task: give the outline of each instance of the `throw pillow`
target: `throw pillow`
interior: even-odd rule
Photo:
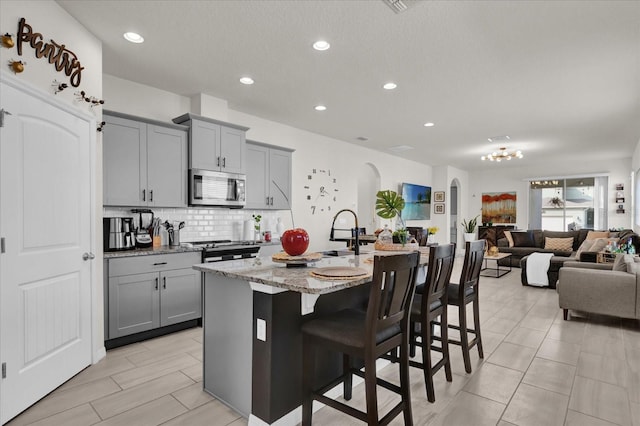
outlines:
[[[613,271],[616,271],[627,272],[627,265],[625,261],[625,255],[623,254],[617,254],[614,262],[612,268]]]
[[[593,251],[592,247],[597,240],[593,240],[585,239],[576,252],[576,259],[580,260],[580,256],[583,251],[586,252]]]
[[[526,232],[510,232],[514,242],[514,247],[534,247],[533,239],[530,233]]]
[[[510,231],[504,231],[505,238],[507,239],[508,243],[508,247],[514,247],[514,241]]]
[[[635,256],[627,254],[623,255],[625,263],[626,271],[627,272],[635,275],[638,270],[640,270],[640,263],[636,263]]]
[[[586,240],[591,240],[599,238],[608,238],[609,236],[609,232],[607,231],[589,231],[586,236]]]
[[[618,243],[618,239],[616,238],[597,238],[599,239],[592,240],[592,245],[590,249],[588,251],[596,252],[600,252],[603,251],[610,242],[614,242]]]
[[[545,244],[544,249],[558,251],[572,251],[573,247],[573,241],[574,241],[573,237],[563,238],[555,238],[545,237]]]

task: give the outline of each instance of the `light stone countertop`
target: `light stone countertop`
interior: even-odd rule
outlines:
[[[307,294],[325,294],[360,285],[371,281],[371,277],[373,270],[373,254],[387,255],[407,252],[377,251],[362,254],[359,256],[351,255],[335,257],[326,257],[305,267],[288,267],[284,264],[273,262],[271,256],[194,265],[194,269],[204,272],[280,288]],[[316,278],[309,273],[315,269],[334,266],[347,267],[358,267],[367,271],[369,275],[361,278],[338,280],[328,280]],[[423,254],[420,259],[421,265],[427,265],[429,256]]]
[[[124,250],[112,252],[104,252],[104,259],[109,259],[139,256],[180,253],[193,252],[202,252],[202,247],[195,247],[188,245],[182,245],[180,246],[164,246],[153,248],[138,248],[131,250]]]
[[[130,250],[125,250],[110,252],[104,252],[104,259],[120,258],[127,257],[152,255],[181,253],[192,252],[202,252],[202,247],[195,247],[191,245],[198,242],[192,243],[185,243],[178,246],[164,246],[153,248],[152,247],[146,248],[138,248]],[[280,241],[273,241],[271,242],[263,242],[255,243],[255,245],[262,247],[274,246],[275,245],[280,245]],[[222,246],[212,250],[214,252],[228,250],[231,246]],[[240,247],[246,247],[249,245],[241,245],[235,246],[234,244],[233,248]]]

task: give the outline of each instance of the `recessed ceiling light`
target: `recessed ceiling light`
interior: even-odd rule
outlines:
[[[319,40],[314,43],[313,42],[313,47],[315,50],[322,51],[328,50],[330,47],[330,43],[324,40]]]
[[[428,122],[424,124],[424,127],[433,127],[435,124],[432,122]]]
[[[241,77],[239,81],[243,84],[247,85],[251,85],[254,84],[254,80],[250,77]]]
[[[317,111],[324,111],[328,108],[326,106],[322,105],[318,105],[313,108]]]
[[[385,84],[384,83],[383,88],[387,90],[392,90],[396,88],[397,86],[398,85],[392,82],[389,82]]]
[[[134,32],[127,32],[123,34],[123,37],[128,41],[134,43],[142,43],[144,42],[144,38],[139,34]]]

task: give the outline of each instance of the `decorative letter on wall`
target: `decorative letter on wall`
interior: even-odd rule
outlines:
[[[17,41],[17,49],[18,55],[22,56],[22,42],[28,43],[35,50],[35,54],[37,58],[47,57],[49,63],[54,65],[57,71],[64,71],[70,80],[70,84],[75,87],[79,87],[81,80],[81,72],[84,68],[81,65],[75,53],[66,48],[65,44],[59,44],[52,40],[48,43],[43,42],[43,36],[39,33],[34,33],[32,27],[26,23],[25,17],[19,21]]]

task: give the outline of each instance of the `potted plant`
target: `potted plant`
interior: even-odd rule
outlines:
[[[428,237],[427,238],[427,242],[430,244],[435,242],[435,235],[439,229],[438,227],[434,226],[432,227],[428,227],[427,229],[427,233]]]
[[[462,226],[464,231],[464,240],[465,242],[470,241],[474,241],[475,239],[475,231],[477,224],[477,220],[479,216],[478,214],[477,216],[469,220],[464,219],[462,222]]]
[[[397,237],[400,243],[405,244],[407,240],[407,236],[408,232],[401,216],[401,212],[405,205],[405,202],[401,195],[394,191],[390,190],[385,190],[383,191],[378,191],[376,195],[376,203],[375,207],[377,215],[385,219],[390,219],[397,217],[396,229],[394,233],[394,237]]]

